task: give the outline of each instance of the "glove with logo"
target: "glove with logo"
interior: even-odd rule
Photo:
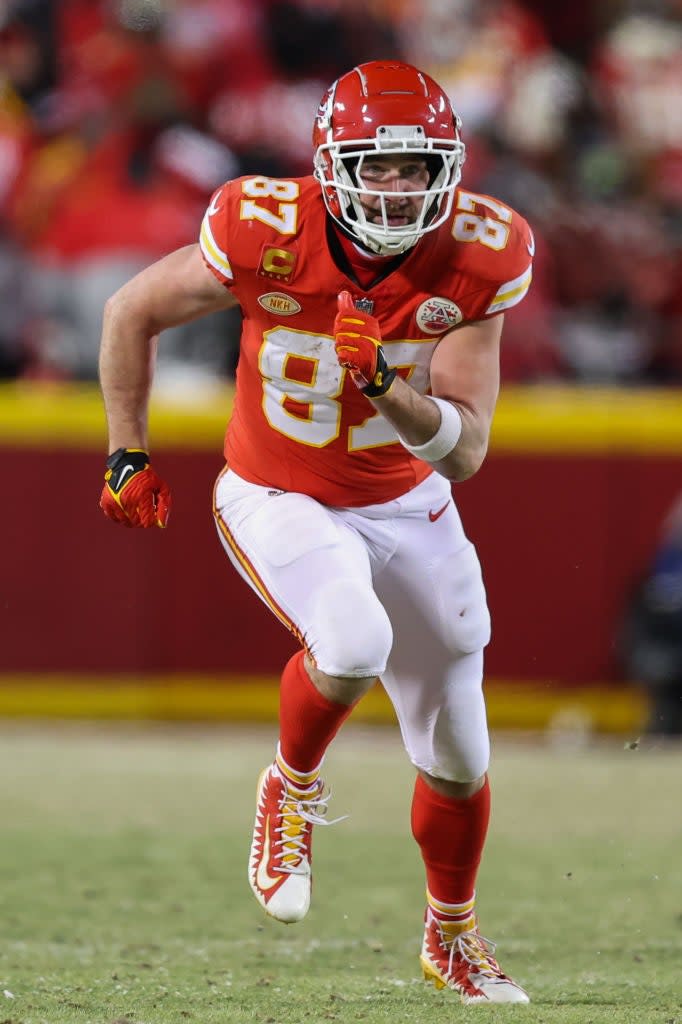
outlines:
[[[396,370],[388,367],[381,343],[380,328],[376,318],[355,308],[349,291],[342,291],[338,297],[338,312],[334,324],[334,341],[337,358],[341,366],[347,368],[355,384],[367,397],[375,398],[385,394],[391,386],[396,376]]]
[[[105,484],[100,499],[100,506],[106,516],[129,527],[141,527],[146,528],[156,526],[163,528],[167,525],[171,501],[169,487],[161,480],[150,466],[148,453],[142,449],[120,448],[106,460]]]

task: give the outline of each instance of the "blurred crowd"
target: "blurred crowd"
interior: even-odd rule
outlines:
[[[391,0],[0,0],[0,377],[94,379],[103,301],[133,273],[175,247],[195,241],[208,197],[219,182],[241,174],[302,175],[311,172],[311,126],[318,102],[328,83],[360,61],[393,56],[418,65],[440,81],[462,118],[468,153],[463,179],[466,187],[507,201],[529,219],[537,235],[536,275],[529,297],[508,319],[503,347],[503,377],[515,383],[569,381],[590,384],[682,384],[682,2],[676,0]],[[234,372],[240,315],[233,310],[166,333],[160,349],[159,381],[183,391],[192,381],[223,380]]]

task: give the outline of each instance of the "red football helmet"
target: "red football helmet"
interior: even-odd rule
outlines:
[[[326,92],[321,102],[313,128],[314,174],[321,185],[325,204],[331,216],[367,248],[384,256],[405,252],[427,232],[435,229],[448,217],[465,158],[465,147],[459,136],[460,120],[442,89],[429,76],[408,64],[386,61],[373,61],[358,66],[338,79]],[[429,185],[424,191],[403,192],[368,190],[361,178],[363,162],[370,155],[417,155],[425,159],[429,172]],[[403,196],[423,200],[416,220],[397,226],[389,224],[386,202]],[[381,223],[369,221],[360,199],[379,196]]]

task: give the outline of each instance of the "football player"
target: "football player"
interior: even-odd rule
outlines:
[[[179,250],[142,272],[109,300],[105,311],[100,367],[111,445],[101,502],[105,514],[127,526],[166,526],[170,505],[169,489],[151,467],[145,419],[157,336],[163,329],[238,303],[244,314],[234,407],[226,435],[226,464],[214,488],[214,514],[220,540],[235,568],[302,645],[281,673],[279,740],[273,762],[261,773],[248,875],[255,898],[272,917],[287,923],[302,919],[311,903],[311,830],[324,822],[328,799],[320,774],[325,750],[357,702],[380,679],[393,703],[408,756],[416,769],[411,825],[424,861],[427,891],[421,963],[426,978],[457,993],[464,1003],[524,1003],[529,997],[499,966],[475,915],[475,881],[489,823],[489,743],[482,687],[483,654],[491,629],[480,565],[453,501],[452,484],[474,475],[484,460],[499,384],[499,350],[504,312],[523,299],[531,280],[533,237],[525,220],[503,202],[459,187],[465,152],[458,118],[443,90],[427,75],[407,64],[375,61],[356,67],[330,86],[313,124],[314,174],[296,180],[249,176],[225,183],[210,199],[197,244]]]

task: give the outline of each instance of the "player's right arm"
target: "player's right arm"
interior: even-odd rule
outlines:
[[[175,251],[152,265],[133,278],[109,299],[105,305],[99,364],[100,380],[108,424],[110,460],[115,453],[138,452],[146,453],[148,448],[148,407],[158,335],[165,329],[235,305],[237,300],[206,266],[198,245],[194,244]],[[133,526],[165,525],[154,516],[159,488],[151,486],[153,474],[149,465],[141,469],[132,458],[130,471],[123,463],[111,473],[111,461],[101,502],[102,508],[109,517]],[[150,487],[143,487],[142,473],[147,473]],[[135,497],[136,489],[142,491],[139,500]],[[118,489],[119,471],[124,473]]]
[[[100,379],[108,421],[110,453],[121,447],[147,448],[147,406],[152,377],[156,344],[160,331],[233,306],[238,302],[207,268],[196,243],[176,251],[153,264],[134,277],[109,299],[105,305],[99,363]]]

